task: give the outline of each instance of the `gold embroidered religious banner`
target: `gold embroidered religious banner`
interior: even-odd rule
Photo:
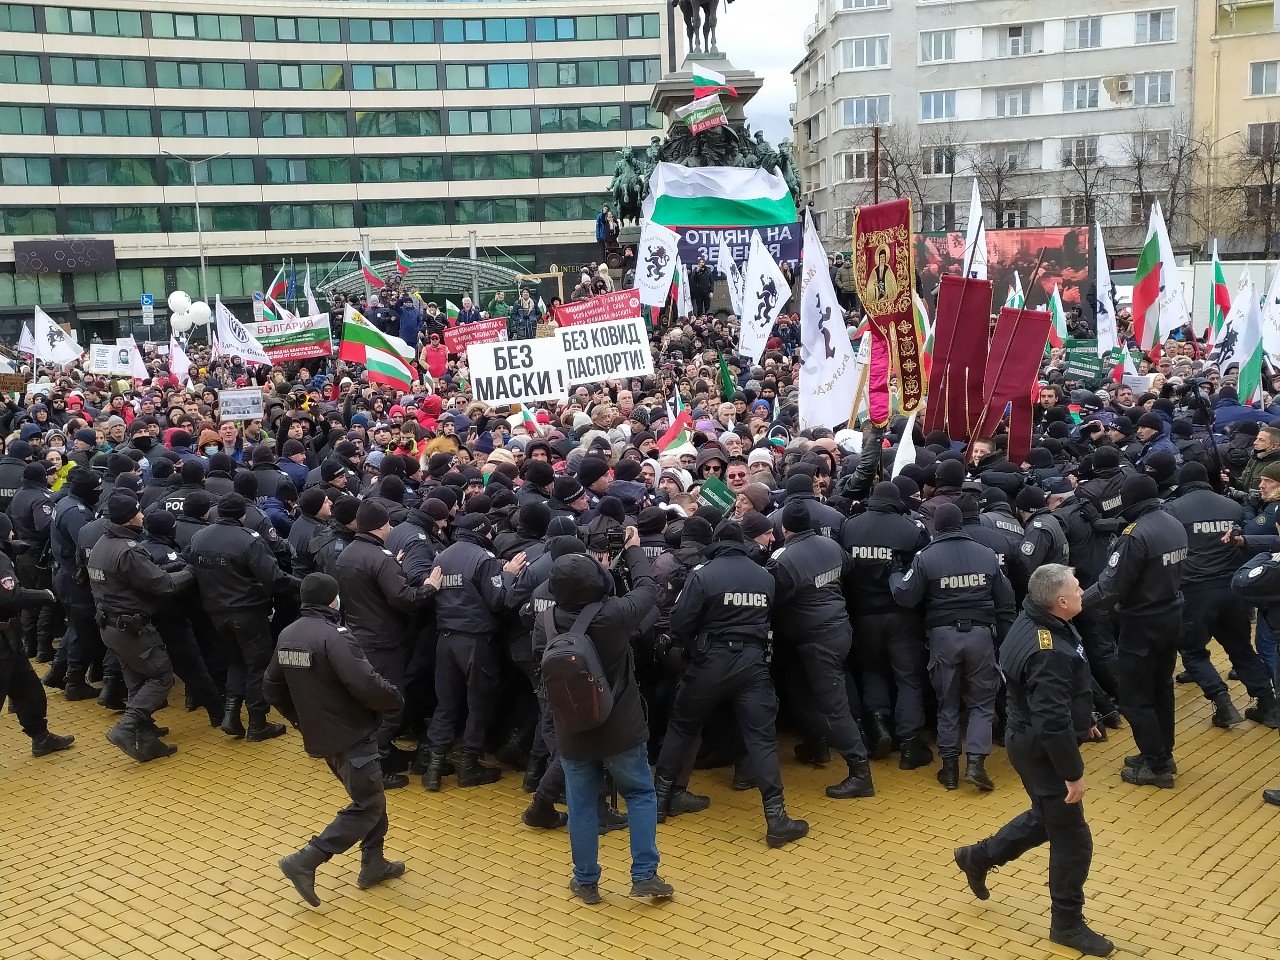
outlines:
[[[890,345],[890,373],[897,376],[900,394],[899,412],[909,415],[920,406],[924,389],[919,342],[914,321],[912,296],[915,280],[910,200],[900,199],[858,209],[855,215],[851,249],[858,293],[870,322]],[[871,392],[889,390],[887,379],[885,383],[870,383]]]

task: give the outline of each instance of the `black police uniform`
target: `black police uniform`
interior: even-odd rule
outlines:
[[[1211,636],[1225,649],[1238,676],[1250,696],[1268,702],[1275,696],[1267,669],[1252,645],[1249,612],[1231,591],[1231,579],[1243,560],[1239,550],[1223,540],[1223,536],[1243,526],[1243,507],[1233,500],[1215,493],[1209,483],[1196,481],[1179,485],[1178,493],[1164,508],[1182,524],[1187,536],[1188,550],[1181,577],[1186,616],[1178,646],[1184,666],[1208,699],[1215,704],[1214,724],[1225,727],[1241,720],[1234,707],[1226,684],[1209,659],[1208,644]]]
[[[189,570],[170,575],[154,564],[138,546],[139,529],[110,522],[91,552],[86,565],[104,643],[119,656],[130,695],[124,716],[108,734],[108,739],[136,760],[145,761],[172,754],[177,749],[159,742],[151,715],[163,706],[174,681],[172,664],[164,644],[152,623],[160,604],[170,602],[193,579]]]
[[[1048,508],[1040,508],[1030,513],[1024,527],[1024,538],[1019,547],[1018,559],[1009,574],[1018,595],[1025,595],[1030,575],[1042,565],[1050,563],[1065,564],[1069,563],[1069,549],[1067,537],[1060,521]]]
[[[395,556],[400,557],[400,565],[408,582],[420,583],[430,575],[438,552],[438,545],[431,535],[437,521],[417,510],[411,510],[403,523],[394,527],[386,542],[386,548]]]
[[[280,567],[272,551],[257,532],[246,529],[237,519],[221,518],[195,535],[184,555],[195,571],[202,602],[221,639],[227,660],[226,699],[222,730],[230,735],[257,741],[284,731],[277,725],[266,724],[269,707],[261,691],[262,676],[275,644],[269,628],[272,597],[278,593],[296,594],[299,582]],[[248,732],[240,725],[240,709],[247,701],[249,718]]]
[[[44,481],[25,480],[6,510],[12,524],[15,568],[23,584],[33,589],[46,589],[51,586],[50,531],[54,506],[54,496]],[[54,656],[52,642],[59,625],[58,606],[47,604],[24,609],[21,616],[24,645],[29,656],[36,657],[42,662],[51,662]]]
[[[310,572],[320,572],[336,578],[336,566],[339,555],[355,537],[355,531],[336,520],[330,520],[328,527],[311,541],[308,547],[308,551],[311,557]]]
[[[401,710],[404,702],[399,692],[374,669],[349,631],[340,624],[337,612],[327,607],[303,605],[300,618],[281,632],[278,646],[266,667],[262,687],[267,700],[300,729],[307,754],[324,759],[352,801],[309,845],[320,851],[319,863],[360,843],[364,866],[381,861],[388,824],[381,766],[375,734],[382,716]]]
[[[23,731],[33,741],[33,753],[40,755],[53,751],[40,748],[50,740],[47,719],[47,699],[43,686],[34,672],[22,646],[19,613],[24,607],[52,603],[54,599],[51,591],[31,589],[21,585],[7,552],[0,551],[0,702],[7,697]]]
[[[83,566],[77,562],[77,543],[80,530],[94,519],[94,512],[90,505],[74,494],[68,493],[56,503],[50,530],[50,546],[53,564],[52,586],[63,606],[71,627],[55,655],[54,664],[65,676],[70,699],[81,699],[97,694],[85,682],[86,673],[93,660],[101,655],[103,644],[95,616],[94,602],[87,577],[83,575]]]
[[[841,792],[839,787],[829,788],[829,796],[870,796],[872,792],[866,746],[852,715],[846,683],[845,665],[853,641],[842,589],[842,579],[853,563],[838,542],[809,530],[790,534],[785,544],[774,552],[767,566],[776,581],[771,613],[778,645],[789,650],[798,662],[804,675],[796,690],[796,704],[805,728],[834,747],[847,762],[851,778],[863,778],[857,792]]]
[[[925,724],[925,695],[927,652],[922,624],[916,610],[903,608],[894,601],[889,583],[891,572],[909,565],[918,551],[929,542],[923,524],[908,517],[902,505],[871,497],[864,512],[845,521],[839,537],[853,564],[845,583],[853,630],[857,640],[854,651],[862,682],[865,709],[874,717],[887,718],[893,709],[893,731],[903,743],[902,769],[911,769],[932,761],[932,754],[920,736]]]
[[[1085,770],[1079,747],[1092,726],[1089,671],[1081,639],[1070,623],[1062,620],[1028,599],[1000,647],[999,665],[1007,685],[1007,751],[1031,800],[1031,809],[1012,820],[991,837],[957,852],[957,860],[965,870],[983,874],[1049,842],[1049,887],[1052,904],[1051,931],[1071,931],[1083,925],[1084,885],[1090,866],[1093,846],[1082,803],[1066,803],[1066,784],[1083,778]]]
[[[686,649],[690,663],[679,682],[668,727],[656,767],[660,815],[663,808],[663,789],[670,790],[693,743],[713,710],[726,700],[732,702],[751,765],[762,796],[767,821],[782,823],[786,818],[775,728],[778,701],[769,670],[771,637],[769,608],[775,591],[773,576],[749,557],[742,542],[714,542],[707,551],[707,560],[691,571],[670,616],[671,639]]]
[[[1067,537],[1069,561],[1082,588],[1086,589],[1094,584],[1104,568],[1109,557],[1112,534],[1108,531],[1114,522],[1101,519],[1094,503],[1080,498],[1073,494],[1054,510]],[[1071,623],[1082,638],[1092,677],[1095,709],[1107,725],[1115,727],[1119,726],[1119,712],[1115,702],[1117,697],[1115,628],[1112,617],[1101,610],[1082,611]]]
[[[0,511],[7,511],[11,502],[23,485],[24,481],[24,471],[31,461],[19,459],[8,455],[0,457]]]
[[[102,658],[103,685],[98,700],[98,704],[122,711],[126,705],[127,690],[120,661],[116,653],[104,644]],[[99,515],[83,525],[77,535],[76,570],[74,575],[81,582],[89,586],[88,558],[93,548],[105,533],[110,521],[105,515]],[[95,621],[97,612],[95,603]]]
[[[326,530],[326,522],[299,512],[290,529],[287,539],[291,552],[291,573],[300,579],[313,571],[313,558],[309,550],[312,540]]]
[[[1163,510],[1160,502],[1155,499],[1138,502],[1124,512],[1132,521],[1124,528],[1097,583],[1085,592],[1086,610],[1095,605],[1103,609],[1115,608],[1118,629],[1118,672],[1122,712],[1130,724],[1143,761],[1163,786],[1172,786],[1174,734],[1174,673],[1178,633],[1171,625],[1181,622],[1183,603],[1180,584],[1189,542],[1181,522]]]
[[[836,537],[846,517],[838,511],[820,500],[813,493],[792,493],[787,495],[783,506],[795,502],[802,504],[809,513],[811,529],[818,534],[829,537]],[[780,507],[769,516],[773,523],[776,542],[781,542],[783,538],[781,515],[782,511]]]
[[[184,550],[189,546],[191,541],[199,531],[209,526],[209,520],[202,518],[193,517],[183,514],[175,517],[175,539],[180,546]]]
[[[1010,550],[1018,550],[1025,536],[1025,530],[1020,520],[1012,514],[1012,508],[1006,503],[998,502],[982,512],[979,519],[983,525],[1001,534],[1009,544],[1009,550],[996,551],[1007,557]]]
[[[196,492],[208,493],[213,495],[206,487],[204,482],[181,484],[169,490],[149,508],[144,512],[149,513],[157,509],[163,509],[179,517],[184,514],[183,505],[186,497]],[[219,499],[215,495],[214,500]]]

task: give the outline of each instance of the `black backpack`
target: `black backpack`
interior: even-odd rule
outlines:
[[[567,733],[582,733],[598,727],[606,721],[614,705],[614,693],[595,645],[586,631],[603,604],[598,601],[584,608],[568,631],[557,634],[554,621],[554,606],[542,612],[544,630],[548,638],[541,659],[541,676],[548,699],[548,703],[556,728]]]

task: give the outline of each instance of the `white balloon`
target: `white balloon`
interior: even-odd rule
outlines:
[[[167,302],[170,309],[173,313],[178,314],[184,313],[191,307],[192,303],[190,296],[185,292],[180,290],[176,290],[169,294]]]
[[[195,325],[204,326],[210,322],[212,315],[211,309],[207,303],[203,301],[194,301],[186,312],[187,316],[192,320]]]
[[[186,312],[173,314],[170,318],[170,327],[173,332],[179,334],[184,333],[191,329],[193,325],[193,321]]]

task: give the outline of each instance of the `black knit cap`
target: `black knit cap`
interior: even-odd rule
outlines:
[[[128,524],[139,513],[139,507],[137,499],[126,493],[114,493],[108,500],[106,506],[106,514],[112,523],[120,525]]]
[[[205,519],[214,505],[214,498],[209,494],[203,491],[195,491],[186,496],[182,502],[184,516],[199,519]]]
[[[302,581],[299,592],[301,603],[305,605],[320,606],[328,606],[339,593],[339,585],[335,579],[323,573],[314,572],[306,575]]]
[[[218,514],[219,518],[239,520],[243,518],[246,512],[247,504],[244,498],[240,494],[232,493],[222,498],[218,505]]]
[[[172,537],[176,528],[176,517],[167,510],[155,510],[144,517],[144,528],[154,535],[164,537]]]
[[[810,515],[803,503],[797,502],[792,502],[785,505],[781,512],[781,520],[784,531],[795,533],[809,531],[813,527]]]
[[[386,508],[374,501],[365,501],[358,507],[355,520],[357,532],[368,533],[380,529],[389,523],[389,514]]]
[[[331,508],[331,516],[340,524],[347,526],[355,521],[361,503],[355,496],[344,495],[335,500]]]

